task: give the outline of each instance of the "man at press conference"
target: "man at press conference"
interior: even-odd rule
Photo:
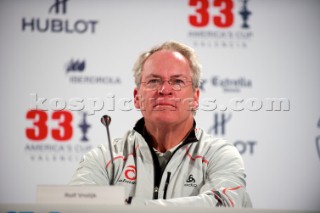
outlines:
[[[85,155],[80,163],[71,180],[70,185],[120,185],[125,187],[126,203],[133,204],[169,206],[174,205],[182,205],[223,207],[252,207],[251,201],[246,189],[246,178],[243,161],[239,153],[235,147],[224,140],[214,138],[196,125],[194,116],[199,104],[201,71],[199,62],[193,49],[181,43],[169,41],[155,47],[145,53],[141,54],[133,68],[136,87],[134,91],[134,106],[141,111],[143,117],[137,121],[133,129],[129,131],[123,138],[113,139],[111,148],[108,144],[102,144]]]

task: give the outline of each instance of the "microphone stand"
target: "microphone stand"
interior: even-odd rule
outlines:
[[[109,127],[109,126],[111,122],[111,117],[107,115],[103,115],[105,116],[102,116],[101,120],[102,124],[106,127],[108,142],[110,153],[111,160],[110,163],[112,167],[111,170],[110,185],[114,185],[114,180],[115,168],[113,160],[114,159],[113,154],[113,150],[111,142]]]

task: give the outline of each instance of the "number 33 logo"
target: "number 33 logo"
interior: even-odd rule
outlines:
[[[38,140],[42,140],[46,138],[48,134],[48,125],[47,127],[48,116],[47,112],[39,110],[31,110],[26,113],[26,118],[33,121],[33,125],[31,128],[27,128],[25,132],[28,139],[38,141]],[[72,114],[68,111],[56,111],[51,114],[51,119],[54,120],[58,121],[58,127],[56,128],[52,128],[51,131],[52,138],[59,141],[64,141],[68,140],[72,137],[73,131],[72,124],[71,126],[72,118]]]
[[[214,25],[217,27],[224,28],[230,27],[233,24],[234,20],[234,16],[232,11],[233,7],[233,1],[231,0],[214,0],[213,3],[213,7],[215,8],[219,8],[219,10],[220,14],[216,15],[214,15],[212,20]],[[197,14],[189,15],[189,22],[192,26],[197,27],[204,27],[208,25],[210,21],[210,16],[209,9],[210,5],[208,0],[189,0],[189,6],[194,7],[196,8],[195,13]]]

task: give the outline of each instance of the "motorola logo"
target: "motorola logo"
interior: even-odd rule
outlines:
[[[21,21],[21,27],[23,32],[40,33],[53,33],[58,34],[56,33],[75,34],[96,34],[97,25],[99,22],[98,20],[92,19],[79,18],[74,20],[69,19],[67,15],[67,7],[69,10],[69,4],[72,0],[54,0],[53,4],[49,5],[48,13],[48,17],[23,17]],[[78,3],[76,0],[74,3]]]
[[[67,75],[66,76],[69,80],[70,83],[75,84],[95,84],[114,85],[121,84],[121,80],[119,76],[105,75],[96,75],[90,70],[87,71],[87,64],[86,60],[74,59],[70,59],[66,64],[64,69]]]
[[[85,70],[86,64],[85,60],[74,60],[72,59],[67,65],[66,71],[67,73],[72,72],[83,72]]]

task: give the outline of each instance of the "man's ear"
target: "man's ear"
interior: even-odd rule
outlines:
[[[199,88],[196,88],[194,94],[194,96],[193,107],[192,107],[195,111],[199,106],[199,102],[200,92]]]
[[[134,90],[134,106],[138,109],[142,108],[141,107],[140,100],[140,95],[138,94],[138,90],[136,87]]]

